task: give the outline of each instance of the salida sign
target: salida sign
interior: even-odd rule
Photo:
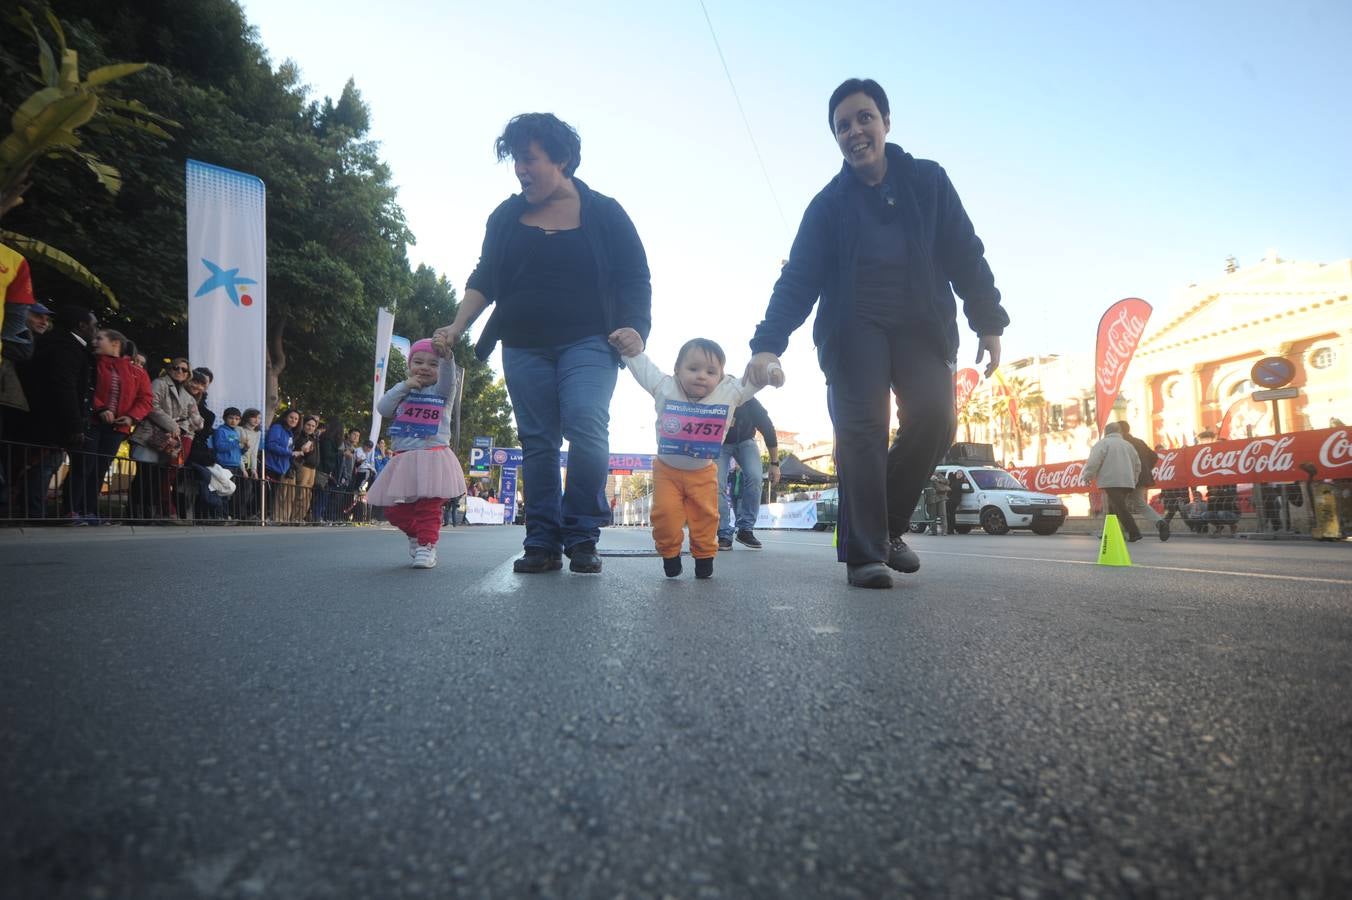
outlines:
[[[1303,481],[1307,476],[1300,463],[1312,463],[1316,469],[1316,479],[1352,478],[1352,432],[1347,427],[1274,436],[1217,442],[1164,451],[1154,472],[1157,489],[1236,484]],[[1031,489],[1051,493],[1082,493],[1089,489],[1080,482],[1085,460],[1064,463],[1011,469],[1009,473]]]

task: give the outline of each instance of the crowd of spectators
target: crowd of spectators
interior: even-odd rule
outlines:
[[[224,408],[219,418],[207,403],[214,373],[181,357],[171,359],[153,380],[138,346],[119,331],[101,327],[92,311],[76,306],[34,304],[6,304],[3,341],[4,380],[0,384],[0,520],[42,520],[82,526],[127,521],[162,523],[269,521],[282,523],[362,521],[369,517],[363,495],[385,463],[385,444],[362,440],[361,432],[288,409],[262,433],[264,414],[260,409]]]

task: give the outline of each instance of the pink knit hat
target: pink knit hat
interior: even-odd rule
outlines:
[[[420,352],[430,353],[435,355],[436,351],[433,343],[430,338],[425,338],[414,342],[411,346],[410,351],[410,359],[413,354]]]

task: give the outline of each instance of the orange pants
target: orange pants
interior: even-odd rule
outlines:
[[[691,556],[697,559],[712,558],[717,555],[717,531],[719,520],[717,484],[717,465],[711,464],[697,470],[678,469],[655,458],[653,465],[654,492],[650,515],[655,546],[663,559],[680,555],[684,540],[683,526],[689,526]]]

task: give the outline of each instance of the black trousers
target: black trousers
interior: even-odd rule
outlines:
[[[951,446],[956,428],[952,365],[944,358],[940,343],[926,329],[886,327],[857,318],[846,327],[841,356],[827,375],[829,407],[834,427],[837,474],[839,478],[838,559],[852,565],[887,561],[888,539],[906,534],[916,503],[934,469]],[[891,394],[896,393],[900,423],[894,441],[888,446]]]
[[[1141,537],[1141,533],[1131,513],[1130,501],[1133,493],[1133,488],[1110,488],[1104,489],[1108,498],[1109,512],[1117,517],[1128,538],[1137,539]]]

